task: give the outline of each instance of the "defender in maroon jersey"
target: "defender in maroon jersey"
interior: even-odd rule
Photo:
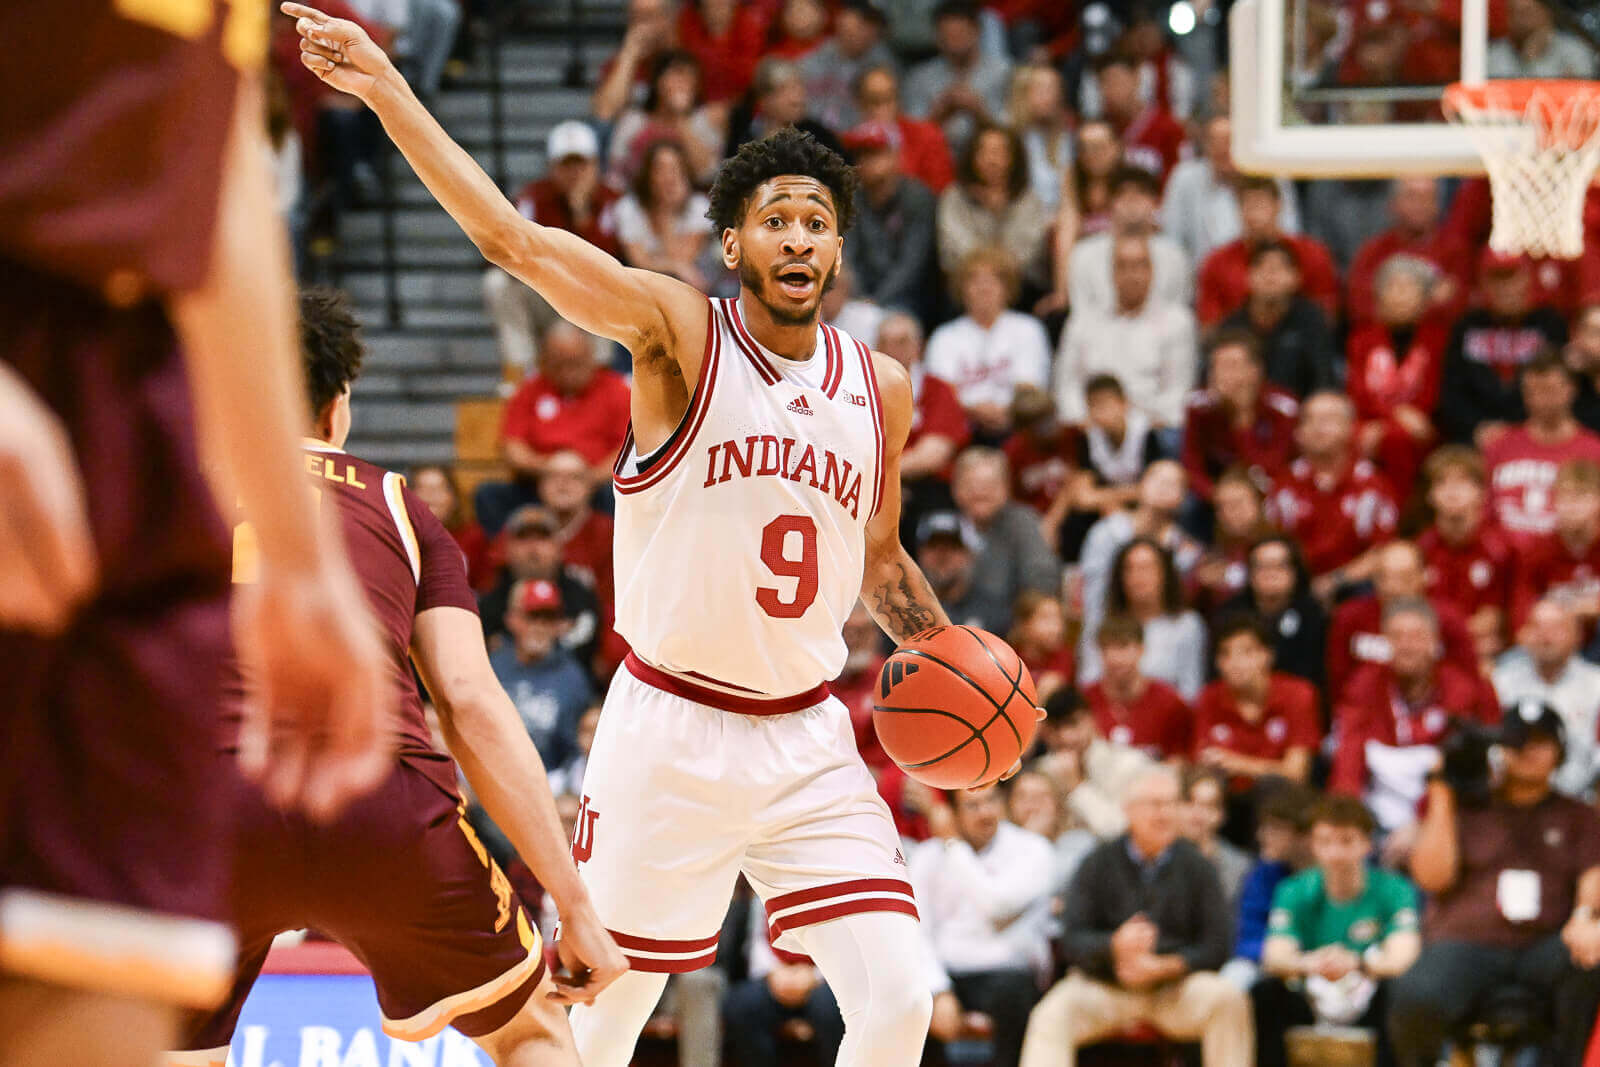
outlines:
[[[312,927],[343,942],[373,973],[385,1031],[399,1040],[422,1041],[449,1025],[474,1038],[498,1064],[577,1064],[564,1012],[546,993],[559,988],[562,999],[589,999],[627,966],[596,916],[575,870],[537,751],[490,667],[462,557],[449,533],[399,476],[342,451],[350,426],[349,388],[363,356],[354,319],[338,294],[312,289],[301,297],[302,337],[315,434],[302,448],[311,499],[304,506],[337,514],[354,569],[381,626],[391,688],[399,694],[398,759],[378,789],[325,825],[276,811],[254,787],[243,789],[231,902],[242,951],[231,997],[220,1011],[196,1025],[170,1063],[187,1067],[223,1067],[241,1008],[278,933]],[[461,759],[480,798],[557,904],[564,922],[563,957],[588,975],[556,986],[546,977],[541,939],[506,879],[467,822],[454,762],[433,749],[412,669],[413,660],[428,686],[445,738]],[[235,528],[233,574],[236,584],[257,580],[252,525]],[[252,681],[236,669],[230,674],[230,707],[247,697]]]
[[[202,447],[254,518],[268,576],[238,615],[239,632],[275,698],[250,712],[250,759],[276,801],[326,816],[377,779],[385,767],[377,642],[338,543],[288,502],[304,491],[293,471],[297,391],[287,256],[264,159],[258,67],[266,46],[263,12],[249,4],[63,1],[0,5],[0,33],[15,43],[0,75],[0,501],[0,672],[7,684],[0,710],[0,1035],[8,1064],[149,1063],[171,1039],[178,1007],[211,1007],[226,993],[234,949],[221,918],[231,830],[227,783],[215,773],[220,675],[229,629],[228,541],[197,460]],[[317,642],[301,637],[319,619]]]

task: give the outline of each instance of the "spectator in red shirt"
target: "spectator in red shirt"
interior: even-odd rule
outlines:
[[[763,54],[797,61],[806,57],[823,45],[827,38],[830,22],[829,7],[819,0],[782,0],[775,18],[770,26],[767,45]]]
[[[1437,180],[1431,177],[1409,176],[1394,179],[1389,203],[1393,225],[1364,243],[1351,262],[1348,273],[1347,306],[1352,327],[1360,327],[1378,318],[1376,280],[1381,267],[1395,255],[1406,255],[1433,264],[1435,271],[1433,283],[1424,293],[1427,312],[1452,317],[1462,311],[1468,287],[1465,278],[1465,253],[1441,227]]]
[[[1102,105],[1101,116],[1109,122],[1122,146],[1125,161],[1154,173],[1164,183],[1187,149],[1187,136],[1182,125],[1173,117],[1164,100],[1158,97],[1147,102],[1141,98],[1139,70],[1134,60],[1123,52],[1114,50],[1097,60],[1094,68]]]
[[[1321,309],[1301,291],[1303,276],[1293,249],[1285,242],[1267,240],[1251,247],[1248,254],[1247,292],[1243,304],[1222,320],[1220,329],[1247,331],[1258,337],[1267,380],[1299,398],[1334,384],[1336,348],[1329,322]]]
[[[861,122],[879,122],[895,126],[900,134],[900,162],[904,173],[922,182],[936,195],[954,180],[954,160],[941,127],[936,123],[907,116],[901,112],[899,78],[891,66],[872,66],[861,72],[854,85],[854,97]]]
[[[1425,597],[1425,558],[1418,547],[1409,541],[1395,540],[1377,550],[1373,578],[1374,594],[1347,599],[1333,613],[1328,645],[1328,691],[1337,698],[1356,671],[1365,664],[1390,662],[1393,652],[1381,628],[1385,608],[1392,603]],[[1477,672],[1479,659],[1465,619],[1454,607],[1442,601],[1430,601],[1438,623],[1444,660],[1469,675]]]
[[[1066,615],[1059,597],[1035,590],[1026,590],[1018,596],[1013,611],[1013,625],[1007,636],[1008,641],[1027,667],[1035,683],[1037,703],[1042,706],[1055,692],[1072,684],[1074,673],[1074,658],[1066,636]]]
[[[1228,467],[1241,466],[1263,491],[1285,472],[1293,455],[1299,403],[1292,395],[1266,383],[1260,345],[1253,333],[1230,329],[1214,335],[1207,349],[1206,386],[1190,394],[1186,403],[1182,459],[1193,492],[1204,502],[1212,499],[1216,480]]]
[[[592,337],[560,320],[544,335],[538,372],[525,379],[507,404],[501,437],[503,455],[512,472],[513,482],[484,482],[475,494],[475,511],[486,532],[493,538],[513,509],[537,499],[532,484],[554,453],[567,449],[577,451],[590,466],[594,485],[604,485],[625,437],[629,418],[630,389],[618,373],[597,363]]]
[[[612,553],[613,519],[592,509],[595,474],[581,454],[570,449],[557,452],[548,458],[537,478],[537,492],[541,503],[559,525],[554,537],[561,543],[565,570],[591,585],[601,611],[596,672],[601,679],[607,678],[622,661],[628,650],[626,643],[615,631],[615,584]]]
[[[1283,531],[1299,539],[1319,595],[1325,599],[1342,584],[1364,580],[1372,572],[1372,547],[1393,535],[1398,521],[1398,505],[1386,479],[1370,462],[1354,454],[1354,409],[1346,396],[1324,391],[1305,400],[1295,438],[1301,454],[1278,481],[1269,499],[1269,515]]]
[[[923,360],[923,332],[916,317],[902,312],[891,312],[880,323],[876,348],[905,366],[911,378],[913,401],[912,422],[900,462],[902,485],[902,528],[911,542],[922,515],[954,508],[949,485],[955,455],[971,441],[971,429],[954,387],[927,372]]]
[[[1523,369],[1519,390],[1527,421],[1495,433],[1482,449],[1489,472],[1492,504],[1499,524],[1512,535],[1528,538],[1548,533],[1557,522],[1551,493],[1558,469],[1571,459],[1600,460],[1600,437],[1580,425],[1572,414],[1577,388],[1563,361],[1547,349]]]
[[[1142,625],[1129,615],[1111,615],[1100,624],[1095,638],[1101,658],[1101,677],[1081,690],[1086,703],[1093,710],[1097,732],[1111,744],[1139,748],[1152,758],[1165,761],[1183,761],[1192,750],[1192,724],[1190,708],[1172,686],[1144,675],[1140,665],[1145,652]]]
[[[1034,385],[1026,384],[1017,387],[1011,407],[1013,431],[1002,446],[1011,466],[1014,497],[1039,513],[1044,540],[1053,546],[1061,545],[1063,528],[1077,524],[1085,534],[1088,526],[1099,517],[1097,513],[1073,513],[1074,490],[1078,474],[1077,460],[1081,447],[1080,436],[1076,428],[1060,421],[1052,398],[1048,392]]]
[[[577,120],[557,124],[547,138],[548,169],[545,177],[527,184],[516,197],[517,210],[528,220],[572,232],[612,255],[619,255],[613,207],[620,196],[600,181],[599,140],[590,126]],[[510,381],[523,376],[533,366],[537,348],[536,339],[558,321],[558,315],[540,295],[498,267],[489,267],[483,278],[485,304],[495,325],[503,365]]]
[[[1436,436],[1430,416],[1437,402],[1446,335],[1438,319],[1428,316],[1428,293],[1438,273],[1431,263],[1410,255],[1395,255],[1378,269],[1376,320],[1352,331],[1347,344],[1347,388],[1360,420],[1358,440],[1362,454],[1382,465],[1401,499],[1407,497],[1423,458]]]
[[[1242,236],[1213,250],[1202,263],[1197,283],[1196,314],[1202,326],[1211,326],[1245,302],[1249,288],[1248,278],[1252,248],[1266,242],[1282,242],[1290,248],[1298,265],[1304,292],[1330,320],[1338,315],[1339,297],[1337,273],[1328,250],[1312,238],[1283,232],[1280,228],[1281,191],[1273,179],[1261,177],[1241,177],[1236,185]]]
[[[1514,543],[1497,525],[1488,511],[1488,475],[1481,455],[1465,446],[1447,445],[1435,451],[1423,466],[1427,505],[1433,516],[1432,524],[1418,536],[1417,544],[1426,561],[1425,579],[1427,594],[1434,602],[1448,604],[1465,616],[1481,660],[1498,653],[1504,642],[1504,624],[1509,605],[1516,558]]]
[[[480,525],[463,514],[460,495],[453,472],[444,465],[428,464],[412,468],[407,478],[408,486],[441,522],[460,547],[467,569],[469,584],[476,593],[485,593],[495,582],[495,565],[488,538]]]
[[[1553,485],[1555,525],[1547,534],[1529,540],[1520,554],[1513,595],[1512,624],[1513,633],[1524,624],[1535,602],[1547,596],[1561,601],[1584,623],[1586,638],[1593,636],[1600,613],[1600,465],[1590,459],[1576,459],[1562,465]]]
[[[1523,257],[1505,255],[1483,248],[1480,301],[1455,322],[1446,351],[1435,422],[1445,439],[1485,447],[1510,423],[1523,415],[1517,384],[1520,371],[1547,350],[1560,348],[1566,341],[1566,323],[1554,309],[1536,304],[1530,263]]]
[[[1383,631],[1393,651],[1389,663],[1369,664],[1356,673],[1339,699],[1334,720],[1338,738],[1329,789],[1363,798],[1386,833],[1400,835],[1384,849],[1390,858],[1408,852],[1417,806],[1424,793],[1426,777],[1437,764],[1436,746],[1448,731],[1452,716],[1493,724],[1500,717],[1497,700],[1489,681],[1442,661],[1437,617],[1428,602],[1418,599],[1401,599],[1390,603],[1384,612]]]
[[[688,0],[679,10],[676,30],[679,45],[695,55],[702,67],[704,96],[710,102],[732,102],[748,89],[757,63],[764,52],[772,5],[764,3],[738,3],[733,0]]]
[[[1271,633],[1259,618],[1245,614],[1224,620],[1215,631],[1215,660],[1219,678],[1203,689],[1195,705],[1194,740],[1196,762],[1229,776],[1228,817],[1223,836],[1246,847],[1254,838],[1254,809],[1260,788],[1287,781],[1302,785],[1308,778],[1311,759],[1321,740],[1317,691],[1305,680],[1273,671],[1274,643]]]

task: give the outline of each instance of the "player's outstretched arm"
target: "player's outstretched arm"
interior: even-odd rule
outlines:
[[[637,354],[658,349],[698,360],[704,344],[705,297],[691,287],[665,275],[629,268],[574,234],[525,220],[474,159],[452,139],[420,103],[383,51],[354,22],[332,18],[311,7],[291,2],[280,5],[283,12],[297,18],[303,64],[326,83],[357,97],[371,108],[424,184],[488,260],[538,291],[562,317],[587,331],[618,342]],[[698,363],[682,371],[698,373]],[[678,336],[697,330],[699,336]]]
[[[901,514],[900,459],[913,418],[913,401],[909,374],[897,361],[873,352],[874,366],[880,386],[885,426],[884,488],[879,510],[867,525],[865,561],[861,598],[879,625],[899,645],[915,634],[935,626],[949,624],[949,619],[918,565],[900,542],[899,527]]]
[[[257,534],[261,559],[260,583],[241,587],[235,610],[237,644],[260,694],[247,710],[240,740],[241,761],[277,803],[302,808],[314,817],[330,817],[346,802],[376,785],[391,766],[390,720],[393,701],[375,625],[332,521],[320,522],[310,507],[298,445],[306,420],[287,244],[275,208],[265,151],[259,82],[241,84],[229,139],[208,274],[200,286],[169,302],[188,365],[203,453],[221,479],[215,491],[223,501],[238,500]]]
[[[587,1002],[628,969],[627,963],[600,920],[572,862],[543,763],[513,705],[494,674],[485,649],[480,621],[473,612],[457,607],[435,607],[416,615],[411,652],[429,694],[433,697],[446,743],[479,800],[556,903],[562,922],[561,956],[565,973],[554,975],[558,998],[566,1003]]]

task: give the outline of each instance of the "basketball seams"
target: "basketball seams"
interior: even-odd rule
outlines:
[[[1020,751],[1023,747],[1023,741],[1016,725],[1004,711],[1014,697],[1021,695],[1020,684],[1025,667],[1020,658],[1017,660],[1019,669],[1017,677],[1013,678],[1008,674],[991,647],[979,635],[971,626],[961,625],[959,628],[973,638],[982,648],[1003,678],[1011,683],[1011,689],[997,711],[996,716],[1003,719],[1016,738]],[[993,723],[994,718],[984,725],[985,730]]]

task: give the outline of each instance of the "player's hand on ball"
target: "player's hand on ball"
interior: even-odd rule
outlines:
[[[272,803],[287,809],[300,809],[316,820],[331,819],[351,801],[371,790],[393,769],[395,687],[365,598],[342,554],[329,554],[323,562],[305,567],[281,566],[263,558],[260,582],[240,585],[235,601],[235,636],[250,691],[240,732],[240,763],[246,774],[258,780]]]
[[[280,3],[280,11],[296,19],[296,29],[300,36],[301,60],[303,65],[322,80],[337,89],[366,100],[379,79],[395,69],[388,57],[359,25],[348,20],[334,18],[312,7],[292,2]]]
[[[0,363],[0,498],[5,502],[0,508],[0,628],[22,629],[49,635],[65,629],[76,606],[91,594],[97,582],[96,556],[90,530],[85,493],[65,428],[21,377]]]
[[[556,990],[547,995],[550,999],[563,1004],[591,1004],[598,994],[628,970],[627,961],[591,906],[587,904],[561,916],[561,932],[557,946],[560,968],[551,977]]]

